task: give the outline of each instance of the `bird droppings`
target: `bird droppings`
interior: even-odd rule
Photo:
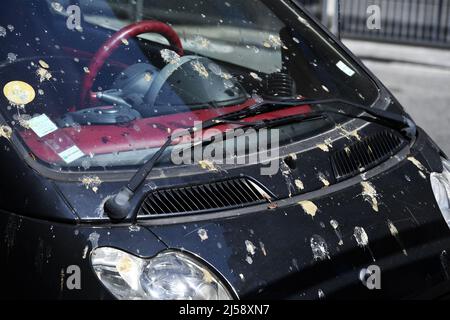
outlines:
[[[396,240],[399,245],[402,249],[403,254],[406,256],[408,256],[407,252],[400,238],[399,232],[395,225],[394,225],[392,221],[388,220],[387,222],[389,230],[391,234]]]
[[[335,233],[339,240],[338,245],[341,246],[344,244],[341,232],[340,231],[339,225],[338,221],[334,220],[330,220],[330,224],[332,227]]]
[[[6,138],[6,139],[10,140],[12,136],[12,131],[11,127],[4,125],[0,127],[0,137]]]
[[[313,235],[310,240],[310,244],[313,255],[313,259],[316,261],[322,261],[328,259],[330,259],[330,257],[327,244],[323,238],[319,235]]]
[[[315,145],[323,151],[326,152],[328,152],[333,148],[332,139],[328,138],[329,139],[325,139],[323,143]]]
[[[217,167],[216,166],[213,161],[209,160],[200,160],[198,163],[202,169],[215,172],[219,171]]]
[[[301,206],[305,213],[309,215],[314,218],[316,216],[318,209],[318,208],[313,202],[309,201],[305,200],[307,201],[301,201],[297,203]]]
[[[283,177],[285,181],[288,191],[288,196],[292,198],[292,194],[296,191],[294,185],[293,176],[292,178],[291,170],[287,164],[286,165],[285,161],[281,161],[280,165],[280,169]]]
[[[250,72],[250,76],[254,79],[258,81],[262,81],[262,80],[257,73],[253,72]]]
[[[295,179],[294,184],[295,182],[295,186],[299,189],[297,190],[303,190],[305,189],[304,184],[300,179]]]
[[[39,66],[45,69],[49,69],[50,67],[47,62],[46,62],[43,60],[39,60],[38,62]]]
[[[379,196],[374,186],[370,182],[364,181],[360,183],[363,189],[362,193],[362,197],[363,195],[365,201],[369,202],[371,204],[372,208],[375,212],[379,212],[379,208],[378,201]]]
[[[324,143],[320,144],[315,145],[318,147],[316,148],[318,148],[325,152],[329,152],[330,150],[328,146]]]
[[[36,70],[36,74],[39,78],[39,80],[42,84],[42,82],[51,80],[52,76],[52,75],[49,70],[46,69],[42,67],[40,67]]]
[[[260,241],[259,243],[261,251],[264,256],[267,256],[267,253],[264,243]]]
[[[241,280],[242,281],[244,282],[245,280],[245,276],[241,273],[240,272],[239,277]]]
[[[252,256],[254,256],[256,252],[256,246],[249,240],[245,240],[246,251]]]
[[[245,260],[246,260],[246,261],[250,266],[253,262],[253,261],[252,257],[248,256],[247,256]]]
[[[353,238],[354,237],[356,241],[358,246],[364,249],[366,249],[367,248],[371,256],[373,261],[376,261],[374,256],[369,246],[369,238],[364,228],[358,226],[354,228]]]
[[[83,260],[86,259],[89,248],[88,245],[86,245],[83,250],[82,257]]]
[[[81,182],[86,189],[90,189],[95,193],[99,192],[98,191],[99,186],[102,184],[102,180],[97,176],[85,176],[81,178]]]
[[[91,244],[91,248],[94,249],[98,247],[98,242],[100,238],[100,236],[97,232],[93,232],[89,235],[88,240]]]
[[[164,49],[160,51],[161,56],[166,63],[171,64],[179,64],[180,62],[181,57],[175,52],[171,50],[167,49]]]
[[[197,233],[201,241],[202,242],[207,240],[208,239],[208,235],[207,230],[206,230],[202,228],[198,230]]]
[[[206,79],[207,78],[209,77],[209,74],[206,68],[201,62],[196,60],[191,62],[191,65],[194,70],[195,71],[202,77]]]
[[[414,164],[420,171],[427,171],[424,165],[418,160],[414,157],[410,156],[412,157],[408,157],[407,160]]]
[[[349,140],[352,140],[352,138],[357,139],[355,140],[361,141],[361,137],[358,132],[357,130],[349,131],[345,129],[342,125],[337,125],[336,128],[340,131],[342,136]]]
[[[263,42],[263,46],[267,48],[273,48],[275,49],[281,46],[282,44],[281,38],[279,36],[275,35],[269,35],[268,39]]]
[[[319,173],[318,176],[319,180],[321,181],[324,186],[325,187],[326,187],[330,186],[330,182],[328,181],[326,177],[323,173]]]
[[[325,298],[325,294],[323,290],[322,289],[318,289],[318,297],[319,299],[323,299]]]

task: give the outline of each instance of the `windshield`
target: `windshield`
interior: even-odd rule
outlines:
[[[77,1],[25,0],[7,0],[2,2],[0,33],[1,53],[0,77],[3,89],[1,113],[13,130],[17,132],[29,154],[46,165],[67,170],[84,170],[141,165],[175,129],[192,127],[195,123],[245,108],[261,100],[341,98],[371,107],[378,96],[378,89],[368,76],[297,8],[288,1],[236,0],[81,0]],[[280,140],[288,143],[327,129],[323,122],[291,124],[282,129]]]

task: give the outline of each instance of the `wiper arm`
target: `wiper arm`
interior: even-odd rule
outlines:
[[[333,98],[329,99],[289,99],[277,101],[272,101],[266,100],[235,112],[213,119],[213,121],[228,120],[237,120],[242,119],[265,112],[297,106],[299,107],[308,105],[310,106],[325,105],[335,103],[341,103],[361,111],[363,111],[375,118],[373,118],[341,112],[334,110],[327,109],[326,112],[339,114],[345,116],[362,119],[366,121],[373,122],[377,120],[383,125],[394,129],[400,131],[403,135],[409,139],[413,139],[416,135],[417,129],[413,120],[404,115],[380,109],[369,107],[339,98]]]
[[[129,214],[131,202],[134,196],[165,152],[171,145],[173,141],[173,137],[169,136],[164,143],[149,160],[146,161],[124,187],[122,187],[118,193],[110,198],[105,202],[104,209],[109,218],[115,221],[120,221],[126,218]],[[195,126],[189,128],[177,135],[177,139],[187,135],[192,136],[197,130],[201,129],[205,130],[221,124],[221,122],[216,120],[217,118],[205,122],[201,128]],[[133,220],[136,218],[134,215]]]

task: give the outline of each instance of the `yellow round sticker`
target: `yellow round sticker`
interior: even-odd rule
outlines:
[[[11,81],[4,86],[3,92],[6,98],[12,103],[18,105],[25,105],[31,102],[35,99],[36,95],[35,90],[29,84],[22,81]]]

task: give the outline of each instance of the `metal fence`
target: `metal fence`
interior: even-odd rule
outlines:
[[[444,47],[450,48],[450,0],[341,0],[341,35],[344,37],[391,42]],[[377,6],[380,10],[380,29],[372,29],[368,27],[367,23],[369,16],[374,12],[368,12],[368,8],[373,5]],[[337,1],[335,0],[298,0],[302,3],[315,14],[322,14],[327,11],[317,9],[317,6],[325,7],[329,1]]]

